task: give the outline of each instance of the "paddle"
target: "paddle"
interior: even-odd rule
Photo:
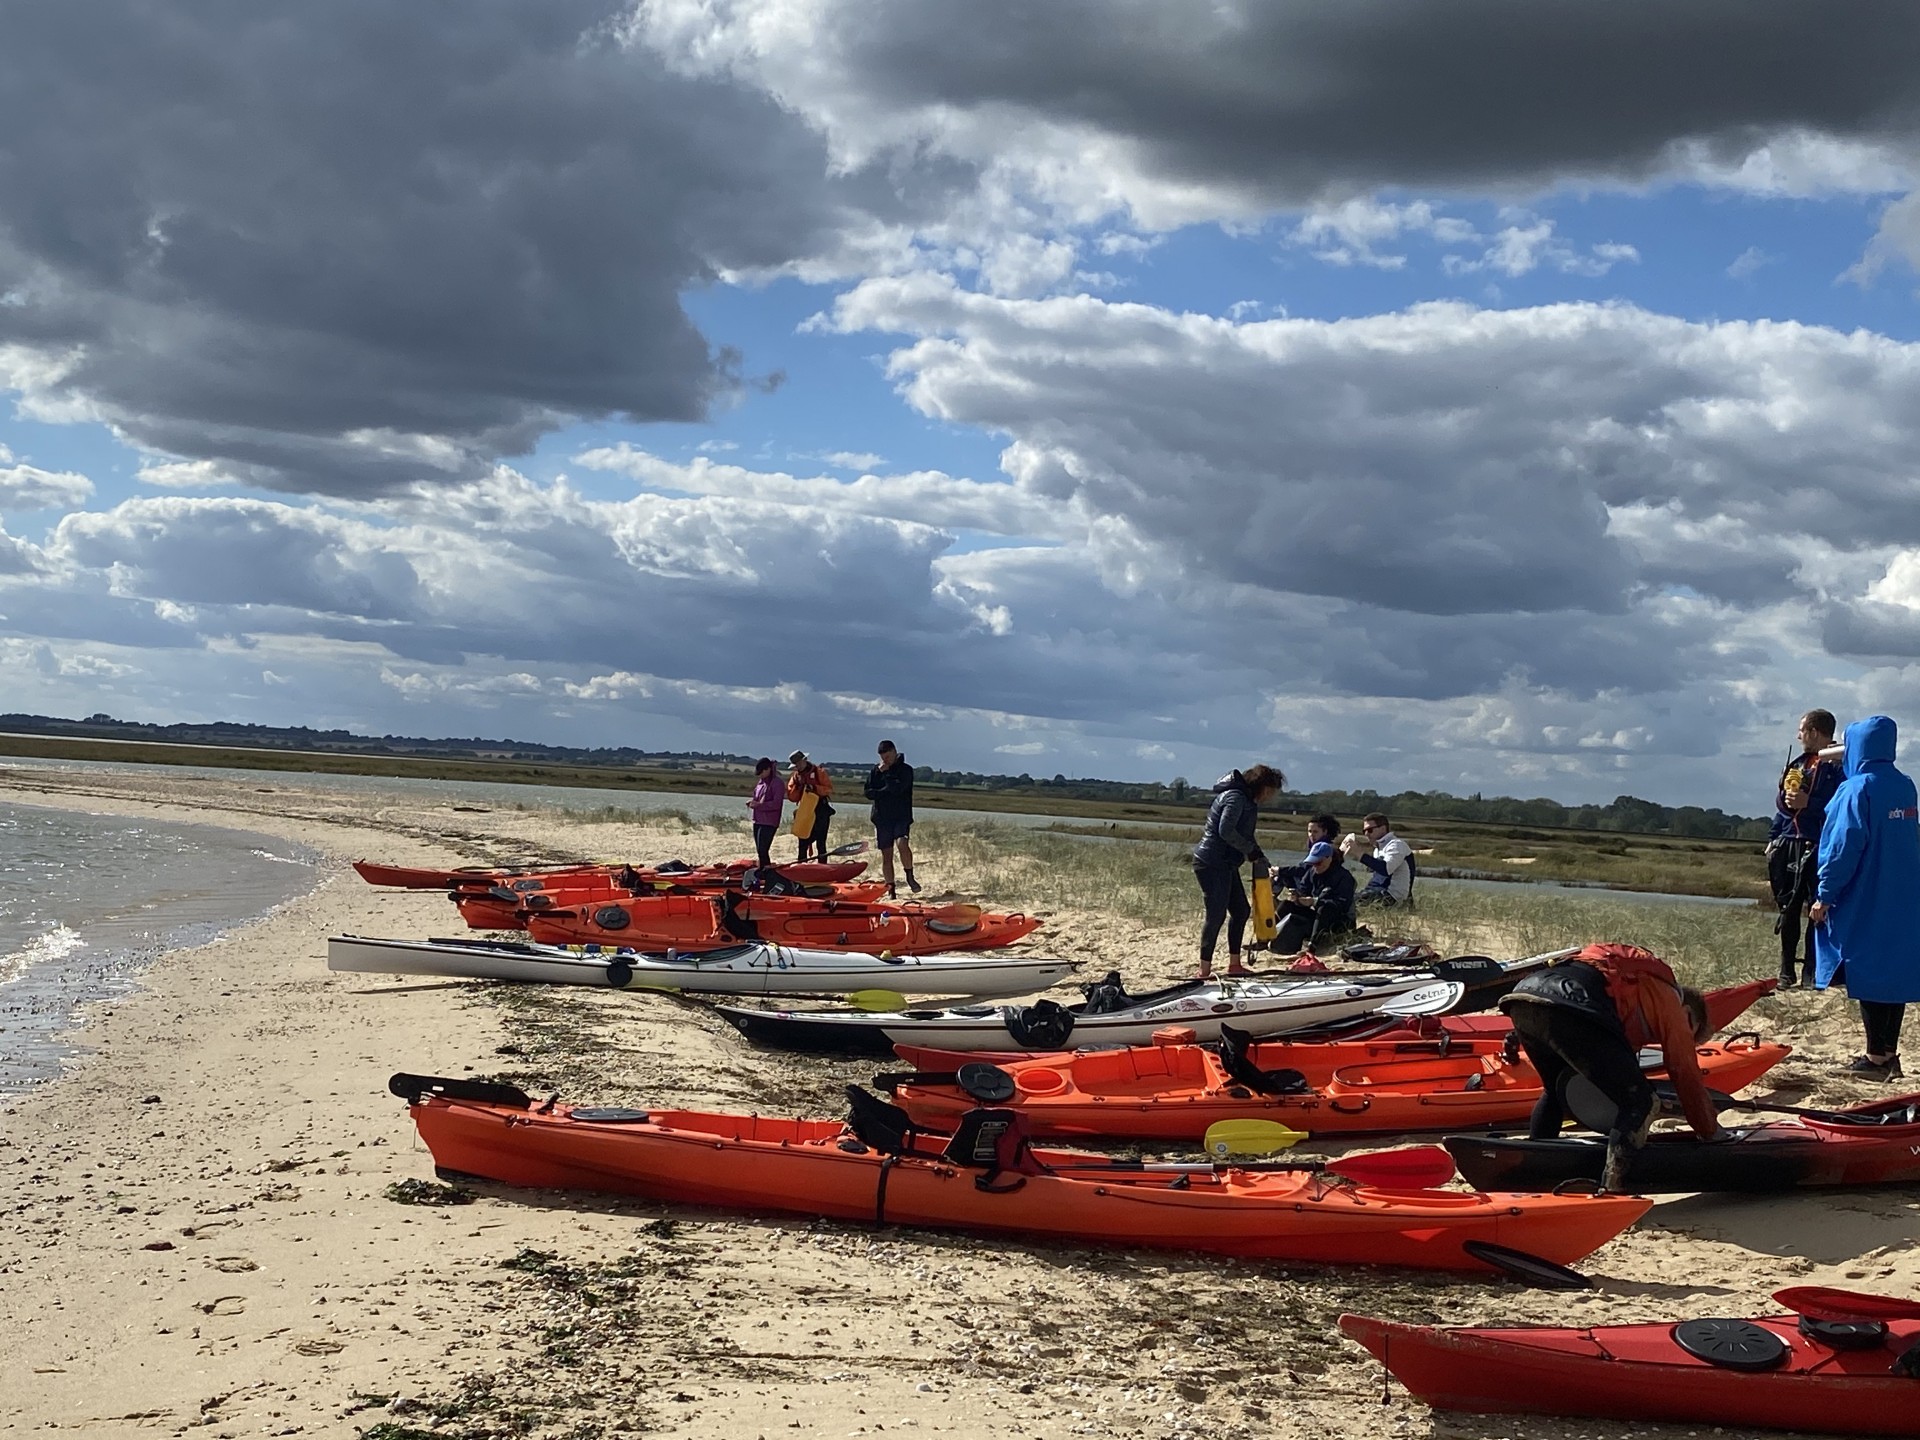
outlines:
[[[1049,1166],[1058,1172],[1121,1171],[1161,1174],[1216,1174],[1225,1169],[1264,1172],[1327,1173],[1371,1187],[1400,1190],[1428,1189],[1454,1178],[1455,1170],[1451,1157],[1439,1146],[1418,1146],[1400,1150],[1370,1153],[1327,1161],[1287,1161],[1241,1164],[1226,1162],[1201,1163],[1177,1162],[1114,1161],[1089,1165]]]
[[[1838,1124],[1876,1124],[1881,1122],[1876,1117],[1744,1100],[1709,1088],[1707,1093],[1718,1108],[1735,1108],[1757,1112],[1784,1114]],[[1656,1087],[1663,1095],[1668,1087]]]
[[[870,847],[870,840],[860,839],[834,848],[827,852],[829,858],[853,855],[863,853]]]
[[[1208,1154],[1222,1159],[1235,1154],[1266,1154],[1289,1147],[1308,1137],[1303,1133],[1277,1122],[1255,1119],[1229,1119],[1216,1122],[1209,1126],[1203,1137],[1203,1147]]]
[[[1920,1319],[1920,1301],[1819,1286],[1787,1287],[1773,1293],[1772,1298],[1796,1313],[1819,1319],[1854,1321]]]

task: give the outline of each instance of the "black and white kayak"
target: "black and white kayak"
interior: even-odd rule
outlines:
[[[1190,981],[1141,996],[1127,996],[1113,977],[1089,989],[1088,1002],[1067,1007],[1045,998],[1029,1006],[968,1006],[873,1013],[852,1009],[766,1011],[721,1004],[718,1011],[751,1042],[774,1048],[848,1054],[890,1054],[899,1042],[955,1051],[1036,1052],[1151,1044],[1154,1031],[1171,1026],[1189,1028],[1199,1043],[1217,1042],[1223,1023],[1263,1040],[1370,1015],[1413,1018],[1443,1014],[1461,1001],[1467,986],[1424,972],[1287,979]]]
[[[990,998],[1037,993],[1069,979],[1076,965],[1070,961],[1020,955],[997,956],[980,952],[894,957],[749,943],[696,953],[656,953],[601,946],[563,946],[459,938],[418,941],[336,935],[328,940],[328,968],[344,972],[499,980],[641,989],[672,989],[687,993],[729,995],[840,995],[870,989],[906,994]]]

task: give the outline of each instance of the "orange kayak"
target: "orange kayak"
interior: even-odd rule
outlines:
[[[703,880],[737,878],[757,865],[756,859],[742,859],[692,867],[678,862],[663,866],[633,866],[621,864],[577,864],[554,866],[463,867],[451,869],[394,866],[363,860],[353,862],[353,867],[369,885],[413,889],[443,889],[463,884],[510,885],[574,876],[631,873],[651,882],[656,879],[681,885]],[[855,878],[868,867],[865,861],[850,860],[842,862],[799,862],[773,867],[783,875],[802,884],[835,883]]]
[[[526,929],[527,914],[560,909],[587,909],[641,895],[688,892],[705,895],[718,891],[743,894],[739,877],[698,881],[686,884],[661,880],[640,889],[618,884],[613,876],[594,875],[583,877],[566,877],[533,887],[505,886],[480,887],[461,884],[448,892],[470,928],[498,930]],[[793,887],[792,891],[807,898],[873,902],[885,894],[885,881],[853,881]]]
[[[404,1098],[438,1169],[520,1186],[593,1191],[747,1212],[785,1212],[844,1220],[1026,1235],[1078,1243],[1172,1249],[1292,1261],[1486,1271],[1463,1247],[1474,1240],[1515,1248],[1564,1264],[1579,1260],[1623,1231],[1651,1207],[1631,1196],[1478,1194],[1456,1190],[1379,1189],[1303,1168],[1172,1166],[1169,1173],[1090,1153],[1035,1149],[1003,1132],[1005,1111],[975,1111],[955,1138],[915,1131],[898,1110],[856,1090],[851,1123],[690,1112],[598,1109],[535,1101],[508,1086],[396,1074],[389,1087]]]
[[[1021,914],[982,911],[971,905],[924,905],[916,903],[847,902],[790,897],[670,894],[634,897],[597,906],[527,915],[527,929],[536,942],[553,944],[589,943],[692,950],[756,941],[799,948],[848,950],[903,955],[1001,947],[1015,942],[1039,928],[1040,920]]]
[[[1197,1142],[1211,1124],[1224,1119],[1271,1119],[1315,1135],[1419,1132],[1476,1129],[1524,1122],[1542,1091],[1536,1071],[1522,1059],[1510,1059],[1501,1050],[1408,1056],[1391,1045],[1357,1055],[1341,1044],[1252,1044],[1234,1067],[1211,1047],[1177,1043],[1039,1057],[1005,1063],[1015,1094],[1006,1104],[1026,1117],[1031,1134]],[[950,1070],[914,1077],[893,1077],[896,1099],[918,1125],[941,1128],[975,1105]],[[1700,1067],[1713,1088],[1732,1092],[1752,1082],[1792,1052],[1790,1046],[1737,1041],[1699,1047]],[[1259,1075],[1270,1089],[1292,1084],[1290,1093],[1264,1093]]]

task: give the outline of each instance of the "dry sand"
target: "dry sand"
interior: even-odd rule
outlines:
[[[416,865],[569,856],[706,859],[740,852],[744,830],[572,823],[557,815],[338,795],[277,774],[231,783],[154,772],[63,772],[0,769],[0,799],[162,819],[207,820],[299,840],[332,862],[319,889],[215,943],[162,957],[135,996],[92,1012],[68,1075],[0,1108],[0,1341],[8,1358],[0,1414],[5,1429],[321,1436],[690,1435],[1298,1436],[1365,1435],[1560,1437],[1691,1432],[1530,1418],[1434,1417],[1398,1392],[1383,1406],[1380,1371],[1330,1330],[1342,1308],[1420,1320],[1615,1320],[1764,1311],[1772,1287],[1811,1279],[1920,1293],[1920,1209],[1913,1190],[1758,1200],[1674,1199],[1586,1264],[1600,1288],[1573,1297],[1443,1277],[1317,1271],[1154,1254],[1106,1253],[796,1220],[760,1220],[483,1186],[462,1206],[402,1205],[386,1193],[396,1182],[432,1180],[432,1165],[385,1081],[392,1070],[497,1076],[587,1101],[688,1104],[831,1114],[841,1085],[874,1069],[754,1053],[694,1005],[661,997],[337,976],[324,969],[324,936],[338,931],[415,936],[455,929],[443,899],[372,891],[344,865],[361,854]],[[1033,944],[1146,982],[1178,973],[1188,936],[1120,926],[1095,913],[1055,913]],[[1754,1023],[1810,1044],[1781,1074],[1789,1092],[1840,1101],[1871,1092],[1827,1080],[1854,1037],[1840,1001],[1797,996],[1762,1004]],[[944,875],[936,827],[923,827],[921,869],[982,900],[1018,903],[985,874]]]

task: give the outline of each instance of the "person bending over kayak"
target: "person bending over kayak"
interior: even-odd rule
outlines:
[[[1914,782],[1894,766],[1897,737],[1896,722],[1885,716],[1872,716],[1848,726],[1844,737],[1845,779],[1830,802],[1820,844],[1814,902],[1806,912],[1815,929],[1816,986],[1823,990],[1841,978],[1849,996],[1860,1003],[1867,1050],[1845,1068],[1857,1076],[1885,1081],[1901,1077],[1899,1043],[1906,1002],[1920,1001],[1920,819]]]
[[[1243,773],[1236,769],[1213,786],[1213,800],[1200,841],[1193,852],[1192,864],[1203,899],[1204,915],[1200,941],[1199,979],[1211,978],[1215,950],[1223,923],[1227,929],[1230,975],[1247,975],[1242,959],[1243,941],[1251,907],[1238,870],[1243,863],[1251,862],[1255,877],[1268,874],[1267,859],[1256,838],[1257,809],[1285,786],[1282,772],[1258,763]]]
[[[1311,946],[1315,941],[1350,931],[1355,925],[1355,881],[1332,844],[1322,839],[1311,844],[1301,864],[1273,871],[1274,884],[1294,891],[1294,896],[1279,906],[1278,927],[1271,949],[1278,954],[1291,954]]]
[[[1643,1145],[1657,1111],[1656,1092],[1639,1065],[1638,1051],[1649,1046],[1658,1047],[1688,1123],[1703,1140],[1725,1136],[1699,1068],[1696,1047],[1710,1031],[1705,1004],[1697,990],[1681,986],[1666,963],[1642,948],[1620,944],[1594,944],[1523,979],[1499,1003],[1542,1082],[1542,1093],[1531,1116],[1529,1139],[1556,1137],[1566,1117],[1564,1087],[1574,1075],[1582,1076],[1617,1106],[1616,1120],[1608,1135],[1602,1189],[1620,1191],[1634,1151]]]

